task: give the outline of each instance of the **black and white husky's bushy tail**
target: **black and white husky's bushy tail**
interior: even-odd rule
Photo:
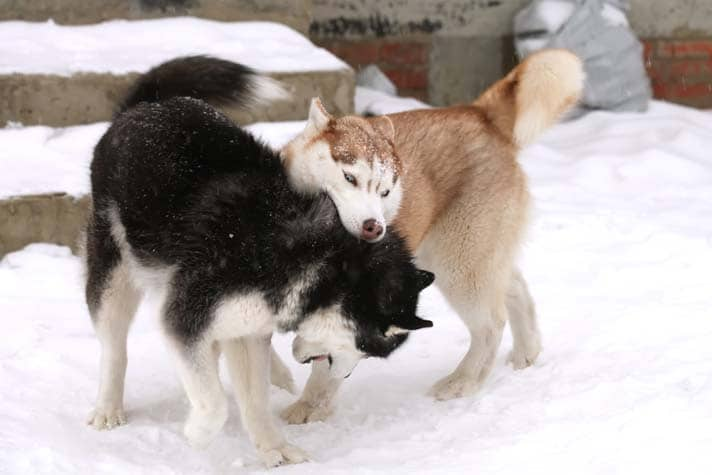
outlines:
[[[270,102],[276,100],[289,98],[289,94],[279,82],[241,64],[208,56],[194,56],[180,57],[158,65],[139,77],[120,104],[119,112],[122,112],[142,102],[157,102],[176,97],[183,96],[204,100],[216,106],[226,106],[249,107]]]

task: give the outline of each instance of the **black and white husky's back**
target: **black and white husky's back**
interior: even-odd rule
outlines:
[[[405,341],[408,331],[432,324],[415,316],[419,292],[432,281],[433,275],[415,268],[402,240],[394,232],[376,245],[355,241],[342,227],[332,202],[324,196],[302,196],[290,188],[278,155],[206,103],[183,94],[217,102],[234,101],[246,105],[270,82],[247,68],[229,62],[216,71],[216,60],[196,57],[171,61],[150,71],[138,81],[111,126],[95,148],[91,171],[93,210],[87,227],[86,248],[87,279],[86,299],[102,348],[98,401],[88,423],[101,430],[125,423],[122,398],[127,357],[126,342],[129,325],[144,292],[156,292],[162,300],[162,323],[178,362],[179,372],[192,407],[184,431],[193,445],[206,445],[221,428],[227,417],[227,406],[218,376],[218,356],[223,352],[234,384],[243,422],[262,459],[269,465],[306,460],[302,451],[286,442],[273,422],[267,402],[270,365],[270,337],[273,330],[298,332],[293,352],[299,361],[329,360],[333,375],[346,377],[362,356],[386,356]]]

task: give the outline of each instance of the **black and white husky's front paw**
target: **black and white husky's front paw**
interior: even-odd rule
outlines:
[[[286,443],[278,447],[270,449],[263,449],[257,448],[258,454],[262,462],[268,467],[274,467],[287,464],[293,464],[306,462],[310,459],[305,452],[296,446]]]
[[[298,400],[283,410],[280,415],[288,424],[301,424],[324,421],[331,416],[334,411],[332,404],[315,405],[303,400]]]
[[[98,407],[89,414],[86,423],[97,430],[107,430],[112,429],[121,425],[126,424],[126,418],[122,407],[118,406],[112,406],[108,407]]]

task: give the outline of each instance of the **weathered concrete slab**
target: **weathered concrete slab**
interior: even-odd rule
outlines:
[[[0,200],[0,258],[6,254],[20,249],[31,243],[38,242],[45,242],[68,246],[76,253],[79,234],[83,230],[89,208],[90,201],[88,197],[77,198],[64,194],[49,194],[43,195],[24,196],[15,198]]]
[[[310,18],[311,0],[126,0],[1,0],[0,5],[0,20],[45,21],[51,19],[60,24],[91,24],[113,19],[144,19],[180,16],[192,16],[223,21],[272,21],[285,24],[303,33],[308,31]]]
[[[194,18],[171,18],[139,21],[112,21],[94,25],[78,26],[62,26],[46,23],[14,22],[0,23],[0,123],[15,121],[30,125],[66,126],[109,120],[119,100],[138,75],[165,61],[184,55],[205,54],[241,63],[282,80],[294,97],[271,106],[257,109],[250,115],[240,115],[241,122],[277,120],[300,120],[306,118],[309,100],[315,95],[320,95],[329,109],[341,114],[351,112],[354,90],[354,75],[349,66],[329,52],[316,46],[301,34],[281,24],[265,22],[227,23]]]
[[[0,123],[11,121],[20,122],[26,125],[37,125],[64,126],[90,123],[110,120],[120,99],[139,74],[118,75],[94,73],[82,73],[67,77],[55,75],[23,74],[0,75]],[[276,102],[267,107],[259,107],[250,112],[231,112],[234,119],[243,124],[262,121],[304,120],[307,116],[310,99],[315,96],[321,97],[326,107],[335,114],[352,113],[355,82],[353,70],[345,69],[338,70],[286,73],[275,73],[270,75],[281,81],[292,94],[292,99]]]

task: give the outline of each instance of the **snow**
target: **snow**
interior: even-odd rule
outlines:
[[[327,422],[284,427],[288,438],[312,454],[313,463],[276,469],[274,473],[376,473],[511,474],[712,473],[712,459],[708,454],[712,441],[712,300],[709,273],[712,266],[712,132],[711,114],[655,101],[647,114],[596,113],[555,127],[521,155],[537,206],[521,264],[537,304],[545,349],[535,366],[517,373],[504,364],[512,339],[506,334],[491,376],[478,396],[438,403],[424,395],[432,383],[452,370],[469,346],[465,329],[435,289],[425,291],[420,314],[434,320],[435,328],[420,331],[388,360],[365,359],[342,388],[337,411]],[[130,336],[126,399],[129,424],[109,432],[96,432],[83,425],[97,390],[99,349],[82,298],[80,261],[65,248],[36,243],[0,261],[0,307],[4,324],[0,337],[0,463],[1,473],[245,473],[262,470],[241,425],[234,402],[226,429],[205,452],[190,450],[180,432],[188,404],[158,330],[153,302],[144,304]],[[33,139],[57,153],[44,166],[65,158],[86,164],[89,156],[69,157],[75,151],[89,151],[102,126],[93,129],[71,128],[53,133],[38,127],[2,131],[0,150],[6,149],[6,133],[36,135],[13,136],[12,147],[33,147]],[[252,129],[278,146],[304,124],[256,124]],[[278,336],[275,344],[302,387],[309,370],[291,360],[289,335]],[[275,413],[295,397],[273,388],[272,403]]]
[[[0,130],[0,162],[4,171],[0,176],[0,199],[23,195],[29,195],[51,193],[63,193],[78,197],[88,193],[90,189],[89,178],[89,169],[94,147],[109,126],[108,121],[88,125],[59,128],[52,128],[44,126],[33,126],[23,127],[14,125]],[[305,127],[306,122],[302,121],[289,122],[257,123],[245,127],[278,149]]]
[[[74,26],[57,25],[51,21],[41,23],[16,21],[0,22],[0,74],[20,73],[27,74],[50,74],[67,76],[83,72],[121,74],[132,72],[143,72],[160,63],[183,55],[206,54],[242,63],[264,72],[296,72],[343,69],[349,67],[326,50],[315,46],[301,34],[281,24],[266,22],[221,22],[185,17],[135,21],[117,20],[92,25]]]
[[[380,115],[396,113],[414,109],[418,109],[429,108],[429,105],[414,98],[394,96],[374,89],[358,86],[356,88],[354,107],[356,114],[363,115],[367,114]]]
[[[0,162],[3,172],[0,176],[0,199],[21,195],[64,192],[73,196],[80,196],[89,192],[89,167],[94,147],[109,126],[107,122],[61,128],[53,128],[42,126],[19,127],[15,126],[0,129]]]

